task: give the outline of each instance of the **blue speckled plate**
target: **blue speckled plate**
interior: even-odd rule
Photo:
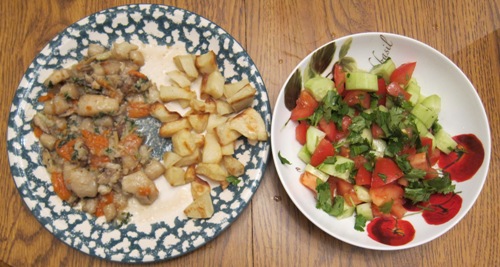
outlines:
[[[66,204],[55,195],[47,172],[40,159],[40,146],[32,131],[30,124],[35,113],[43,107],[37,103],[37,98],[46,91],[41,82],[54,70],[78,61],[86,54],[88,43],[99,43],[107,47],[119,40],[158,46],[183,45],[189,53],[204,53],[211,49],[216,52],[219,65],[227,81],[234,81],[248,78],[257,91],[253,106],[263,117],[269,133],[271,121],[271,109],[264,83],[254,63],[238,42],[216,24],[198,15],[185,10],[169,6],[153,5],[128,5],[105,10],[87,17],[72,25],[55,37],[39,54],[28,68],[21,81],[14,97],[9,117],[7,141],[9,157],[13,179],[27,207],[45,228],[66,244],[87,254],[108,260],[120,262],[150,262],[170,259],[191,252],[214,238],[230,225],[246,207],[259,185],[264,173],[269,152],[269,142],[249,143],[245,140],[238,140],[235,156],[246,165],[246,171],[239,185],[232,185],[223,191],[218,186],[211,191],[216,214],[209,220],[190,220],[182,214],[182,209],[190,203],[175,200],[171,206],[166,192],[159,193],[165,213],[178,213],[180,215],[164,219],[147,221],[147,216],[121,227],[105,222],[103,218],[97,219]],[[154,155],[160,155],[171,147],[169,140],[157,140],[161,145],[155,145],[155,141],[148,140],[155,148]],[[142,125],[151,128],[159,126],[146,120]],[[153,212],[162,213],[162,206]],[[172,211],[172,205],[177,206],[177,211]]]

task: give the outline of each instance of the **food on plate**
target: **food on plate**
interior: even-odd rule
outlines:
[[[251,106],[256,91],[248,81],[227,84],[217,65],[215,52],[211,51],[202,55],[186,54],[175,56],[174,61],[177,69],[167,73],[172,84],[156,86],[140,69],[145,63],[144,57],[135,45],[125,42],[114,44],[110,50],[95,44],[89,45],[88,54],[83,60],[68,68],[56,70],[43,83],[49,90],[38,99],[44,108],[35,114],[33,121],[34,132],[42,146],[42,160],[48,171],[56,194],[63,200],[73,205],[81,205],[82,210],[96,216],[105,216],[107,221],[119,220],[130,217],[124,213],[129,198],[136,198],[142,205],[151,205],[161,193],[155,185],[155,179],[164,176],[171,186],[191,185],[194,202],[186,208],[185,213],[189,218],[210,218],[214,212],[210,186],[204,179],[210,179],[224,187],[229,186],[228,177],[241,176],[244,172],[244,167],[233,155],[236,141],[242,134],[252,140],[261,141],[268,140],[264,122],[258,113]],[[158,133],[160,137],[171,138],[173,150],[165,152],[162,159],[156,159],[151,156],[151,148],[145,145],[145,138],[138,133],[135,120],[150,116],[158,120],[161,124]],[[253,88],[243,91],[238,101],[230,103],[224,94],[225,87],[235,87],[233,95],[242,90],[233,84]],[[176,103],[188,111],[183,115],[166,107],[170,103]],[[233,129],[226,126],[239,117],[247,117],[247,113],[252,115]],[[198,78],[202,81],[198,93],[192,85]]]
[[[418,63],[410,62],[397,66],[390,57],[369,71],[359,69],[354,59],[345,56],[349,47],[343,46],[339,60],[334,62],[330,72],[324,76],[314,71],[312,62],[306,68],[300,92],[294,91],[292,85],[287,87],[290,95],[297,95],[294,105],[288,105],[291,112],[289,123],[295,124],[295,138],[302,147],[297,153],[298,157],[305,165],[298,181],[315,195],[317,208],[339,219],[355,216],[354,228],[359,231],[368,231],[371,238],[379,242],[390,245],[403,245],[411,241],[415,233],[413,226],[403,218],[410,211],[422,212],[425,221],[430,224],[442,224],[453,218],[460,209],[462,200],[453,183],[469,179],[477,172],[484,158],[484,151],[480,140],[472,134],[452,136],[441,126],[438,120],[442,99],[436,94],[427,96],[422,94],[413,73]],[[283,164],[290,163],[280,152],[280,158]],[[298,84],[292,78],[290,83]]]

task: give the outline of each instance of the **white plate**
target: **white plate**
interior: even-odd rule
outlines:
[[[360,69],[370,70],[373,65],[379,64],[379,60],[391,57],[397,66],[407,62],[416,61],[417,65],[413,75],[421,87],[423,95],[438,94],[442,100],[442,108],[439,118],[440,123],[452,135],[471,133],[476,135],[482,142],[485,152],[485,157],[482,165],[472,179],[456,184],[456,191],[461,192],[463,203],[459,213],[451,220],[444,224],[435,226],[427,224],[420,215],[413,215],[404,218],[414,226],[416,233],[414,239],[410,242],[401,246],[390,246],[379,243],[371,239],[366,232],[359,232],[354,229],[354,217],[338,220],[315,207],[316,202],[312,193],[299,182],[299,176],[305,165],[296,155],[301,146],[295,139],[295,122],[287,122],[290,116],[290,112],[285,106],[285,87],[293,73],[298,69],[302,71],[306,68],[314,51],[305,58],[294,70],[283,87],[278,97],[273,114],[273,120],[271,128],[271,142],[273,159],[280,179],[289,196],[298,208],[308,219],[325,232],[336,238],[353,245],[369,249],[384,250],[395,250],[413,247],[426,243],[442,235],[460,221],[474,204],[482,188],[486,178],[489,166],[491,149],[491,140],[487,116],[478,94],[468,79],[455,64],[432,47],[407,37],[388,33],[378,33],[374,32],[351,35],[334,40],[337,48],[333,61],[337,61],[340,48],[347,39],[352,37],[352,44],[346,56],[354,57]],[[291,165],[280,164],[278,153],[290,161]]]
[[[64,203],[54,194],[49,176],[40,159],[40,146],[32,131],[31,122],[36,111],[42,108],[36,99],[46,91],[42,83],[53,70],[75,63],[84,57],[89,43],[98,43],[109,48],[114,42],[128,41],[137,44],[148,44],[144,47],[159,47],[164,49],[168,46],[182,47],[186,52],[199,54],[214,50],[217,55],[217,61],[227,82],[232,82],[247,78],[257,90],[253,106],[265,120],[266,131],[270,132],[271,112],[267,92],[260,74],[248,54],[234,38],[214,23],[198,15],[176,7],[144,4],[123,6],[101,11],[76,22],[55,37],[36,57],[22,78],[13,101],[9,118],[7,144],[13,179],[27,207],[46,229],[71,247],[94,256],[113,261],[124,262],[149,262],[170,259],[190,252],[212,240],[231,224],[245,208],[260,184],[269,154],[269,142],[250,143],[240,139],[234,154],[246,167],[240,183],[236,186],[232,185],[222,192],[219,186],[212,191],[215,213],[212,218],[205,220],[190,220],[181,212],[190,202],[190,187],[173,188],[162,178],[155,180],[161,192],[159,198],[150,208],[134,210],[131,223],[121,227],[106,223],[102,217],[97,219]],[[158,157],[171,148],[170,140],[158,138],[159,123],[151,119],[140,121],[143,135],[147,136],[146,143],[154,148],[153,155]],[[149,72],[156,72],[149,68]]]

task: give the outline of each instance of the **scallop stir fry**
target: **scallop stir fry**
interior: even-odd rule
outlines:
[[[89,46],[87,57],[71,67],[54,71],[45,82],[49,91],[38,99],[43,105],[43,110],[34,115],[33,124],[35,134],[39,139],[42,146],[42,161],[50,174],[54,190],[61,199],[73,205],[81,204],[83,210],[96,216],[105,216],[106,221],[121,220],[129,198],[134,197],[141,203],[147,205],[155,201],[159,193],[153,181],[165,172],[163,164],[151,157],[150,148],[143,144],[143,138],[137,133],[134,119],[149,116],[149,106],[159,100],[159,93],[156,87],[139,69],[144,63],[144,58],[136,46],[125,42],[120,44],[115,43],[110,51],[94,43]]]

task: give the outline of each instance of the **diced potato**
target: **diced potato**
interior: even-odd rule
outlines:
[[[230,114],[234,112],[234,110],[231,105],[227,102],[223,100],[218,99],[217,101],[216,99],[216,110],[217,114],[221,115],[225,115]]]
[[[222,154],[221,147],[217,139],[216,135],[212,132],[208,132],[205,136],[205,143],[203,148],[202,157],[202,162],[207,163],[218,163],[220,162],[222,158]]]
[[[202,175],[214,181],[216,181],[220,182],[225,181],[228,176],[228,172],[219,164],[215,163],[202,163],[204,162],[200,163],[196,166],[196,172],[198,175]]]
[[[164,102],[168,102],[178,100],[190,100],[194,98],[196,98],[196,93],[187,89],[182,88],[175,86],[165,86],[161,85],[159,91],[159,95],[160,99]]]
[[[215,129],[218,139],[221,145],[226,145],[232,143],[236,140],[241,136],[241,133],[237,131],[230,128],[230,124],[228,123],[225,123],[218,125]]]
[[[196,57],[197,56],[189,54],[185,54],[187,55],[179,55],[174,57],[174,62],[178,69],[182,71],[186,74],[189,79],[193,80],[197,78],[199,74],[195,64]]]
[[[249,84],[243,87],[243,88],[227,99],[227,101],[236,112],[238,112],[242,110],[251,106],[253,102],[255,94],[257,92],[255,88],[254,88]]]
[[[201,153],[199,149],[196,149],[192,154],[181,158],[175,165],[176,166],[180,167],[184,167],[199,163],[200,161],[201,163]]]
[[[223,96],[224,90],[224,84],[225,80],[223,76],[220,71],[216,70],[205,76],[204,76],[202,81],[201,92],[210,95],[216,99],[220,98]]]
[[[186,118],[183,118],[178,120],[165,123],[162,124],[159,130],[159,136],[164,138],[171,137],[177,132],[183,129],[191,129],[191,126]]]
[[[100,116],[103,114],[111,114],[117,112],[119,109],[119,103],[118,99],[109,97],[102,95],[93,95],[87,94],[89,95],[84,95],[79,98],[77,105],[77,114],[81,116]]]
[[[210,193],[211,188],[210,187],[209,183],[206,181],[197,176],[196,175],[194,179],[191,183],[191,193],[194,200],[195,200],[205,193]]]
[[[235,150],[234,149],[234,143],[230,143],[226,145],[222,145],[221,147],[221,151],[223,156],[232,155],[233,155]]]
[[[255,109],[251,108],[247,108],[242,112],[229,120],[229,128],[239,132],[250,140],[254,140],[265,141],[268,139],[268,135],[266,129],[264,121],[260,115]]]
[[[244,174],[244,166],[242,163],[232,156],[224,156],[222,159],[222,165],[225,167],[229,174],[238,177]]]
[[[200,133],[204,132],[207,126],[208,122],[209,114],[194,114],[187,116],[187,118],[191,126],[195,132]]]
[[[185,215],[190,218],[202,219],[203,218],[209,218],[213,216],[214,210],[214,209],[211,197],[210,192],[206,192],[193,201],[184,211]]]
[[[195,99],[191,99],[189,104],[191,108],[195,111],[199,113],[215,113],[217,110],[216,102],[210,97],[209,97],[204,100]]]
[[[182,108],[188,108],[190,105],[192,99],[189,100],[185,99],[180,99],[176,101]]]
[[[197,148],[195,141],[192,134],[189,130],[183,129],[182,129],[174,134],[173,135],[171,140],[172,140],[173,151],[177,154],[181,156],[187,156],[192,154]]]
[[[172,166],[173,166],[182,159],[182,157],[175,153],[171,151],[168,151],[163,154],[163,163],[165,167],[165,168],[169,168]]]
[[[166,169],[165,173],[165,177],[169,184],[173,186],[178,186],[186,184],[186,182],[184,178],[185,174],[185,170],[184,169],[180,167],[173,166],[171,167]]]
[[[186,74],[178,70],[175,70],[167,72],[167,74],[169,77],[178,87],[183,88],[189,87],[191,85],[191,81]]]
[[[165,170],[165,169],[164,165],[157,160],[156,159],[152,159],[149,163],[145,165],[144,170],[149,179],[154,180],[164,174]]]
[[[245,86],[250,84],[248,79],[245,78],[237,82],[226,84],[224,86],[224,95],[226,98],[226,99],[231,97],[239,91]]]
[[[214,114],[210,114],[208,119],[207,126],[206,128],[207,132],[212,131],[218,126],[221,124],[225,123],[228,121],[228,117],[213,113]]]
[[[164,123],[174,121],[179,119],[180,115],[177,113],[168,111],[164,104],[157,102],[156,102],[152,104],[150,108],[150,112],[151,116],[159,120],[159,121]]]
[[[191,165],[186,168],[184,176],[184,179],[186,183],[190,183],[194,181],[195,180],[197,176],[196,175],[195,165]]]
[[[203,74],[209,74],[214,71],[218,69],[218,66],[216,60],[216,54],[212,51],[210,51],[204,54],[196,56],[195,64],[199,72]]]

